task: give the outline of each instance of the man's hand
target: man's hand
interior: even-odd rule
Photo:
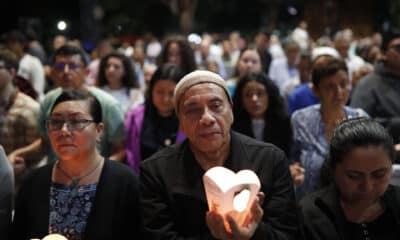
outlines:
[[[302,168],[299,162],[295,162],[289,166],[291,175],[293,181],[295,186],[297,187],[303,184],[304,180],[304,171],[305,171],[303,167]]]
[[[400,152],[400,143],[396,144],[395,143],[395,147],[394,145],[396,152]]]
[[[224,221],[223,216],[215,212],[211,211],[207,213],[206,217],[206,221],[211,233],[215,238],[225,240],[246,240],[251,238],[254,234],[260,222],[262,221],[263,213],[262,205],[264,200],[264,194],[261,192],[259,192],[250,209],[250,211],[243,225],[244,226],[239,226],[231,215],[229,214],[226,216],[231,232],[227,231],[224,225]]]

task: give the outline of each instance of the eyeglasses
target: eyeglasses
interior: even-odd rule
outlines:
[[[80,69],[80,65],[76,63],[71,62],[67,63],[63,62],[58,62],[53,64],[53,68],[57,71],[64,71],[67,65],[68,67],[68,69],[74,71],[78,69],[79,67]]]
[[[85,128],[91,123],[95,122],[94,120],[84,119],[71,119],[67,120],[59,119],[47,119],[46,123],[48,131],[59,131],[63,128],[64,124],[66,124],[68,131],[72,132],[73,131],[81,131]]]
[[[400,44],[398,44],[390,46],[390,48],[396,50],[398,52],[400,52]]]

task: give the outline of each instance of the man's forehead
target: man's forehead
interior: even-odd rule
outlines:
[[[391,40],[389,44],[389,46],[391,46],[395,45],[400,44],[400,38],[395,38]]]
[[[72,61],[77,63],[78,62],[83,62],[80,55],[78,54],[74,54],[76,55],[62,55],[56,56],[55,61],[56,62],[61,62]]]
[[[192,86],[187,89],[184,94],[184,99],[196,94],[207,95],[207,94],[222,95],[220,96],[224,95],[224,91],[221,87],[216,84],[208,82],[204,82],[206,83],[200,83]]]
[[[184,94],[182,101],[184,105],[190,104],[203,100],[207,101],[220,100],[224,100],[228,101],[225,93],[223,89],[217,85],[212,83],[202,83],[193,86],[188,89]]]

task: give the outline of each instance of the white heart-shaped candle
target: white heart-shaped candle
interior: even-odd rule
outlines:
[[[242,170],[235,174],[233,171],[223,167],[215,167],[208,170],[203,176],[203,180],[209,208],[210,211],[215,211],[223,216],[230,212],[231,214],[239,225],[242,225],[257,194],[260,188],[260,181],[256,174],[250,170]]]
[[[50,234],[46,236],[41,240],[68,240],[67,238],[60,234]]]

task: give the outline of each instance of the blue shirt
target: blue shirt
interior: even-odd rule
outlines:
[[[288,102],[289,111],[290,115],[297,110],[316,104],[320,102],[320,100],[316,97],[314,95],[311,89],[308,84],[309,83],[304,83],[299,86],[295,89],[294,89],[292,93],[289,97]]]
[[[304,194],[315,191],[320,182],[320,170],[324,162],[327,155],[329,145],[326,139],[325,131],[325,127],[321,117],[320,108],[320,103],[294,112],[291,118],[292,128],[293,126],[293,140],[292,151],[290,159],[292,162],[296,161],[300,162],[305,171],[304,182],[301,186],[296,189],[296,193],[300,199]],[[352,108],[345,106],[344,108],[347,118],[364,117],[368,117],[367,113],[361,109]]]
[[[49,233],[58,233],[63,235],[70,240],[79,240],[83,239],[87,219],[90,213],[93,204],[97,186],[97,184],[90,184],[77,187],[77,189],[73,189],[72,187],[63,185],[58,183],[52,182],[50,190],[50,205],[49,228]],[[73,192],[76,191],[76,194]]]

